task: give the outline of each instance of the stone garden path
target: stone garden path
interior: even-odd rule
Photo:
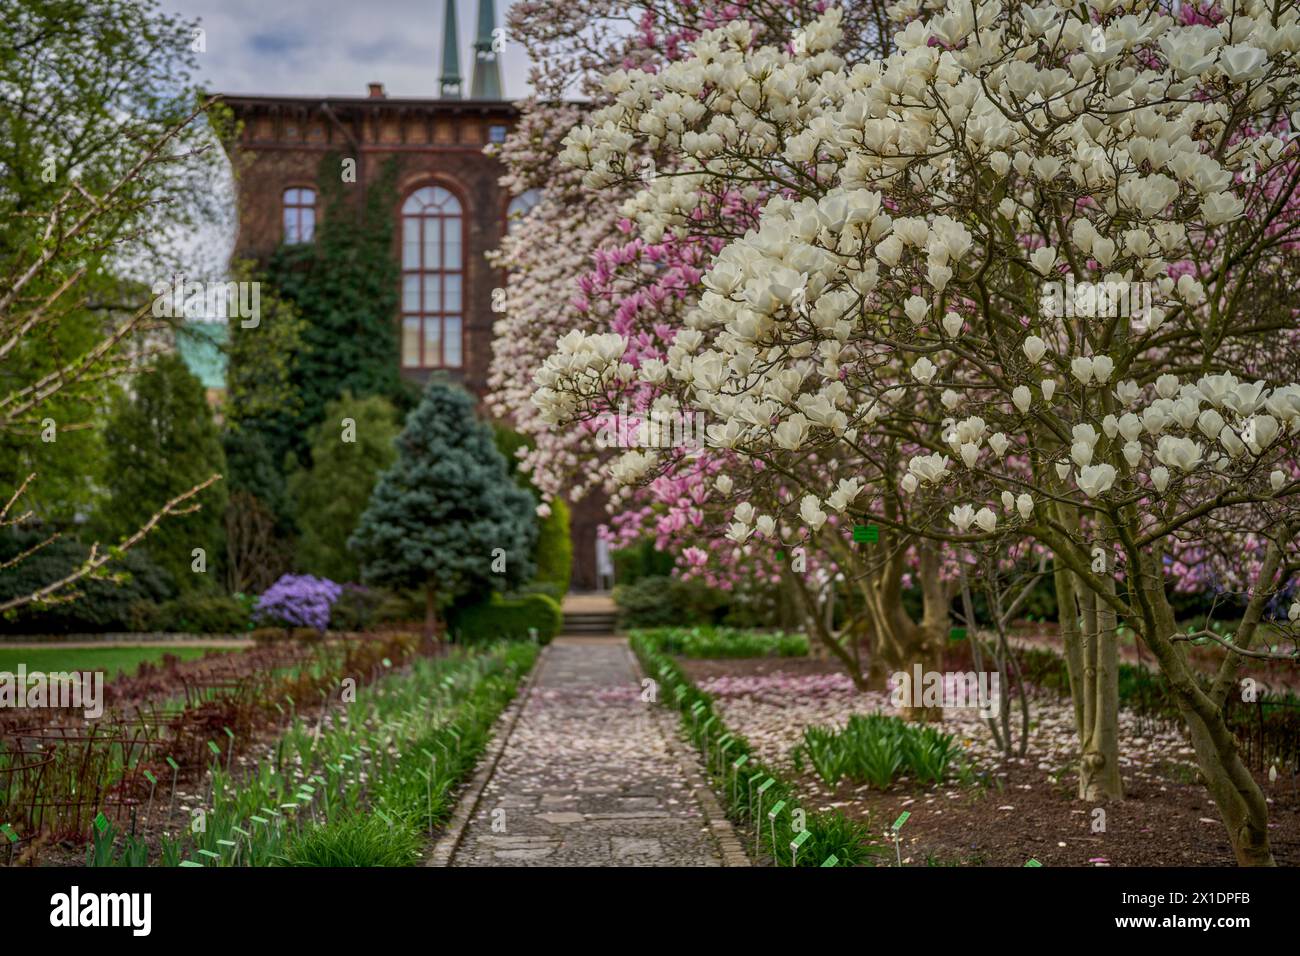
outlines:
[[[561,637],[544,649],[531,682],[497,727],[509,729],[503,749],[490,748],[444,839],[435,850],[432,865],[475,866],[702,866],[749,865],[735,836],[702,779],[689,746],[675,737],[676,714],[642,701],[641,671],[623,639]]]

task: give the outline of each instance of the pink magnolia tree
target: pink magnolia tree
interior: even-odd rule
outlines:
[[[659,546],[682,555],[683,573],[727,589],[742,581],[781,582],[790,600],[803,608],[808,624],[861,687],[884,687],[888,673],[922,662],[933,669],[943,648],[953,576],[939,576],[940,549],[927,542],[892,536],[868,552],[853,546],[850,525],[834,518],[816,548],[799,543],[793,527],[763,544],[737,538],[732,507],[776,509],[800,487],[832,480],[858,481],[859,462],[796,454],[754,465],[811,472],[798,482],[741,482],[744,494],[726,492],[740,459],[724,449],[666,449],[654,474],[622,488],[607,467],[619,445],[639,444],[644,423],[695,415],[647,378],[631,389],[602,389],[568,414],[562,428],[519,408],[520,370],[540,366],[539,351],[554,348],[557,320],[580,332],[614,335],[626,341],[626,360],[649,370],[661,369],[688,312],[701,297],[704,266],[730,241],[757,224],[762,202],[782,186],[759,179],[743,185],[722,183],[694,213],[687,227],[670,233],[621,217],[608,238],[608,217],[600,214],[647,184],[668,182],[683,171],[677,154],[643,142],[624,162],[637,175],[598,195],[572,193],[572,177],[559,172],[538,178],[536,111],[554,115],[556,108],[535,102],[525,124],[504,151],[520,189],[542,184],[547,197],[506,245],[501,263],[512,266],[507,319],[500,324],[493,380],[498,412],[513,410],[517,424],[537,443],[525,463],[545,492],[581,495],[605,478],[617,542],[653,533]],[[529,52],[552,66],[552,91],[597,71],[637,66],[654,73],[684,54],[701,31],[745,15],[755,33],[789,46],[799,23],[823,9],[824,4],[645,4],[634,17],[636,26],[602,63],[598,50],[609,50],[606,21],[631,14],[619,7],[516,8],[515,33],[533,39]],[[840,40],[847,55],[864,56],[889,36],[883,5],[859,7]],[[916,578],[927,586],[924,627],[908,618],[899,596],[910,571],[921,561],[928,570]],[[838,590],[854,597],[838,629],[830,605]],[[616,442],[598,440],[606,422],[616,416],[623,430]],[[567,231],[577,238],[557,257],[551,236]],[[864,672],[859,650],[865,641],[871,644],[870,673]],[[575,273],[571,264],[582,255],[591,257],[588,271]],[[555,299],[574,289],[568,311]],[[545,122],[548,129],[562,127],[565,117]],[[543,257],[532,268],[529,255]],[[572,274],[572,288],[560,278]]]

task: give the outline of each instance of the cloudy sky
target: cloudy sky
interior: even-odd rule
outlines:
[[[445,0],[178,0],[162,0],[161,7],[199,20],[206,31],[206,51],[198,55],[202,82],[218,92],[320,95],[365,95],[369,82],[382,82],[390,96],[436,96],[441,60]],[[468,90],[478,0],[457,0],[461,72]],[[508,99],[527,95],[528,60],[521,49],[507,42],[503,57],[503,82]],[[504,27],[504,15],[511,0],[496,0],[496,24]]]
[[[369,82],[381,82],[390,96],[437,97],[446,0],[161,0],[160,7],[201,22],[207,49],[197,54],[200,70],[197,80],[216,93],[365,96]],[[213,186],[227,201],[223,220],[176,236],[175,244],[185,258],[187,275],[216,277],[225,271],[235,237],[233,182],[228,177]],[[502,57],[502,79],[507,99],[528,94],[528,61],[521,48],[507,40]],[[457,0],[461,73],[465,91],[469,89],[473,41],[477,20],[477,0]],[[496,24],[502,26],[510,0],[496,0]]]

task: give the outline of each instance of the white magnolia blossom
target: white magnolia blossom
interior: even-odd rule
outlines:
[[[921,481],[930,484],[940,484],[948,474],[952,461],[946,456],[935,453],[930,455],[913,457],[910,461],[908,467],[911,474]]]
[[[800,516],[812,531],[818,531],[827,520],[827,515],[821,508],[816,495],[807,495],[802,498],[800,505]]]
[[[942,327],[949,338],[956,338],[960,335],[964,322],[960,315],[949,310],[945,315],[942,321]]]
[[[960,532],[964,533],[968,531],[975,518],[975,509],[970,505],[960,505],[953,508],[949,516],[953,524],[957,527]]]
[[[913,366],[911,372],[912,376],[919,382],[923,384],[929,384],[933,379],[937,373],[937,369],[931,361],[925,357],[921,357]]]
[[[1076,481],[1080,489],[1090,498],[1096,498],[1108,491],[1114,484],[1117,474],[1115,468],[1109,462],[1080,468]]]
[[[826,500],[827,505],[834,511],[838,513],[843,513],[862,491],[863,483],[860,478],[854,477],[847,479],[841,479],[836,489]]]
[[[1017,410],[1023,414],[1027,412],[1030,407],[1032,399],[1030,391],[1028,387],[1024,385],[1018,385],[1013,389],[1012,396],[1012,400]]]
[[[1191,472],[1202,462],[1204,452],[1201,445],[1189,439],[1166,435],[1161,437],[1157,444],[1155,456],[1163,465],[1175,467],[1184,472]]]
[[[1030,364],[1037,365],[1047,350],[1047,346],[1043,339],[1036,335],[1031,335],[1027,337],[1022,346],[1023,351]]]

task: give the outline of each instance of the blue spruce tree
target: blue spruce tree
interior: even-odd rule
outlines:
[[[534,497],[514,482],[506,461],[496,448],[490,427],[476,418],[472,396],[458,388],[436,379],[429,383],[418,406],[409,414],[397,443],[397,459],[380,477],[348,545],[358,556],[365,581],[396,588],[424,588],[426,603],[425,637],[431,641],[441,629],[440,607],[459,597],[518,586],[533,576],[532,556],[538,533]]]

